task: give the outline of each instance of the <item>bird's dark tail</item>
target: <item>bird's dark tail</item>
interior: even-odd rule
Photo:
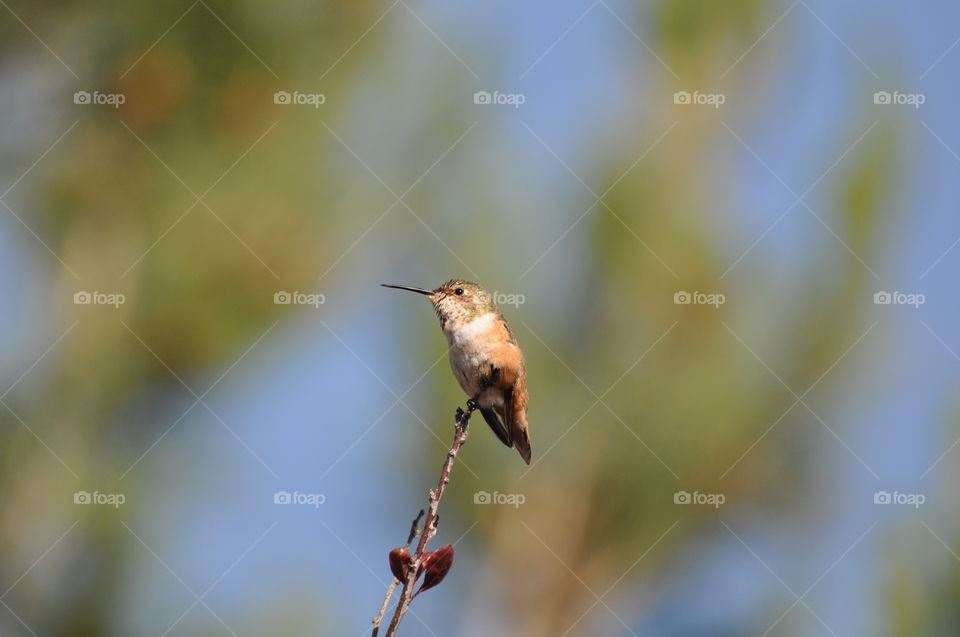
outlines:
[[[507,428],[500,417],[494,409],[489,407],[482,407],[481,412],[485,420],[499,440],[504,444],[509,447],[513,446],[510,435]]]

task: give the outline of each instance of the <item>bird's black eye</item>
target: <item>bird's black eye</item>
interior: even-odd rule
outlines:
[[[463,295],[464,293],[464,292],[463,288],[456,288],[454,291],[456,295]]]

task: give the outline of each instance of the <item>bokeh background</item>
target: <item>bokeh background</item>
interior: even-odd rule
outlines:
[[[387,551],[402,542],[451,440],[453,411],[465,398],[446,367],[444,339],[425,299],[377,287],[382,281],[432,287],[453,276],[477,280],[496,292],[527,357],[534,463],[528,468],[477,420],[455,470],[435,544],[456,542],[456,565],[442,585],[417,599],[401,635],[946,636],[960,631],[957,412],[960,127],[957,123],[960,9],[955,3],[785,1],[605,0],[556,3],[328,2],[3,2],[0,6],[0,545],[0,634],[18,636],[365,635],[388,582]],[[474,503],[480,493],[522,496],[522,506]],[[874,303],[881,291],[924,303]],[[278,491],[318,504],[275,504]],[[719,302],[674,303],[681,291]]]

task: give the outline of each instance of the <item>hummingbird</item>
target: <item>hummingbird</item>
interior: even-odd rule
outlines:
[[[453,278],[434,290],[382,283],[383,287],[412,291],[427,296],[433,305],[448,343],[449,362],[457,381],[473,403],[478,406],[485,420],[499,440],[508,447],[515,447],[528,465],[531,459],[531,449],[527,418],[528,399],[525,367],[523,354],[505,319],[497,307],[493,295],[477,283]]]

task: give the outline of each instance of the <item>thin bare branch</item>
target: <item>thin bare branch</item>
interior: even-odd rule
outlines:
[[[418,530],[419,521],[424,514],[422,510],[413,522],[408,539],[407,548],[419,532],[420,537],[416,551],[411,557],[411,562],[397,604],[385,637],[394,637],[405,614],[409,607],[417,577],[428,542],[436,533],[439,520],[438,509],[458,453],[467,438],[469,420],[476,407],[476,403],[468,400],[466,412],[460,408],[456,410],[454,439],[444,461],[437,488],[429,490],[429,502],[422,530]],[[378,614],[373,621],[374,626],[372,637],[377,637],[380,625],[390,600],[396,587],[401,582],[394,578],[387,591],[386,596]]]

